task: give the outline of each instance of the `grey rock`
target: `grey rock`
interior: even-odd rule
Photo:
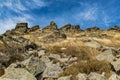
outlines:
[[[35,31],[39,29],[39,25],[36,25],[32,27],[31,26],[30,31]]]
[[[22,68],[15,68],[16,64],[11,64],[10,67],[9,67],[5,70],[5,74],[1,77],[0,76],[0,80],[36,80],[36,79],[33,74],[29,73],[26,69]]]
[[[38,56],[40,57],[44,55],[45,55],[45,50],[41,50],[39,51],[38,52]]]
[[[67,24],[59,29],[62,31],[69,32],[77,32],[81,30],[79,25],[74,25],[76,26],[69,24]]]
[[[50,54],[49,58],[60,59],[60,55],[56,54]]]
[[[76,76],[77,80],[87,80],[87,74],[81,73],[80,73]]]
[[[17,24],[14,31],[22,33],[25,33],[26,32],[28,28],[28,24],[26,23],[17,23]]]
[[[100,61],[104,60],[108,60],[106,61],[111,62],[115,60],[116,59],[114,55],[113,54],[112,50],[110,49],[107,50],[103,52],[97,56],[96,55],[96,59]]]
[[[95,27],[88,28],[85,30],[90,31],[97,31],[101,29],[99,28],[95,26]]]
[[[20,63],[23,65],[24,65],[27,70],[31,73],[35,75],[36,75],[43,72],[45,70],[46,66],[44,62],[38,59],[40,58],[36,57],[31,56],[31,57],[26,60]]]
[[[58,29],[56,24],[53,20],[52,22],[51,20],[50,25],[49,25],[46,27],[42,29],[46,30],[57,30]]]
[[[88,79],[91,80],[107,80],[105,76],[99,74],[94,72],[92,72],[88,75]]]
[[[116,72],[119,71],[120,71],[120,59],[116,59],[118,60],[111,62],[111,63],[116,71]]]
[[[57,78],[58,78],[60,72],[61,74],[62,70],[59,64],[52,64],[52,65],[47,67],[43,73],[43,78],[54,78],[52,79]]]
[[[7,55],[7,54],[0,52],[0,63],[4,63],[9,61],[10,60],[10,56]]]
[[[72,80],[72,75],[68,76],[66,76],[58,78],[58,80]]]
[[[94,48],[97,48],[95,49],[100,48],[103,46],[97,42],[93,40],[89,40],[91,41],[86,41],[84,44],[87,46]]]
[[[56,31],[52,32],[52,33],[48,35],[43,38],[44,40],[44,42],[50,43],[51,42],[58,41],[59,39],[59,41],[67,38],[66,34],[62,33],[59,31]]]
[[[112,74],[109,78],[109,80],[120,80],[120,76],[114,73],[115,74]]]

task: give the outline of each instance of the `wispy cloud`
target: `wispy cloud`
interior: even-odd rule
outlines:
[[[15,17],[10,16],[5,19],[3,19],[1,20],[0,18],[0,34],[5,32],[7,30],[11,29],[15,27],[16,23],[23,22],[28,22],[31,27],[32,23],[30,25],[30,20],[34,20],[34,18],[29,15],[25,14],[24,15],[17,17],[19,16]]]
[[[42,0],[30,0],[32,1],[26,0],[25,1],[19,0],[4,0],[6,1],[2,1],[0,4],[0,7],[6,7],[16,12],[24,11],[29,10],[35,8],[39,8],[45,6],[49,5],[48,4],[46,5],[46,3]]]
[[[79,14],[78,13],[78,17],[80,17],[85,20],[93,20],[93,21],[97,19],[97,8],[96,8],[92,7],[94,8],[89,8]]]
[[[0,1],[0,17],[4,17],[2,18],[0,18],[0,34],[4,32],[8,29],[14,28],[16,24],[16,23],[23,22],[27,22],[32,24],[33,19],[34,21],[34,16],[32,14],[28,13],[25,13],[27,12],[25,11],[30,12],[31,9],[40,8],[44,6],[46,6],[49,4],[45,5],[47,4],[42,0],[30,0],[32,1],[28,0],[24,0],[26,1],[20,0],[4,0]],[[17,15],[14,15],[16,14],[17,12]],[[12,11],[13,13],[11,13]],[[14,12],[15,14],[13,14]],[[8,10],[10,11],[7,11]]]
[[[98,10],[99,6],[98,8],[97,4],[90,4],[82,2],[80,2],[80,4],[82,8],[82,10],[80,10],[75,14],[75,18],[78,19],[80,19],[88,21],[95,21],[98,17]]]

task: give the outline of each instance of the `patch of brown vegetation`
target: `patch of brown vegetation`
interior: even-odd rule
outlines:
[[[91,72],[96,72],[101,74],[103,72],[107,73],[106,74],[106,76],[110,76],[111,67],[109,63],[105,61],[89,60],[91,61],[85,62],[79,61],[78,63],[67,68],[64,72],[59,75],[62,76],[67,76],[71,74],[72,74],[73,78],[73,80],[76,80],[76,76],[80,71],[80,73],[84,73],[89,74]]]
[[[0,68],[0,77],[5,74],[5,70]]]

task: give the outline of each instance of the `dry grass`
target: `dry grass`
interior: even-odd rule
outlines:
[[[72,55],[70,56],[74,57],[78,57],[78,61],[81,60],[87,60],[94,59],[96,55],[100,54],[101,53],[97,50],[96,49],[84,46],[73,46],[69,45],[71,46],[63,46],[67,49],[63,50],[60,49],[63,47],[59,46],[54,46],[50,48],[49,49],[49,53],[57,54],[61,55],[61,53],[64,53],[68,56]]]
[[[66,76],[72,74],[73,80],[76,80],[76,76],[80,71],[80,73],[84,73],[89,74],[91,72],[96,72],[102,74],[100,73],[105,72],[107,77],[109,77],[110,76],[111,66],[109,65],[110,64],[105,61],[89,60],[91,61],[86,62],[82,62],[80,61],[76,64],[68,68],[62,73],[61,72],[60,76]]]

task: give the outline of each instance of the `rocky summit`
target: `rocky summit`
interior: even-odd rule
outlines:
[[[43,28],[41,28],[37,25],[30,27],[29,28],[28,23],[17,23],[14,29],[10,30],[8,30],[3,34],[0,35],[0,80],[120,80],[120,28],[119,26],[115,26],[106,30],[102,30],[98,27],[93,27],[85,29],[87,30],[82,30],[79,25],[66,24],[66,25],[60,28],[57,25],[54,21],[51,21],[49,25]]]

